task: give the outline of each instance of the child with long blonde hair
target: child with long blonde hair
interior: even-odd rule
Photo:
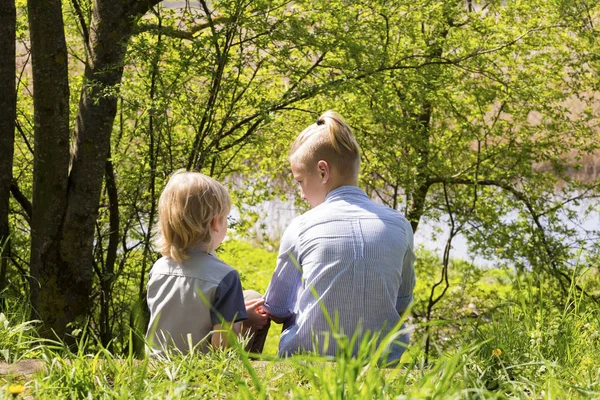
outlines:
[[[227,216],[231,207],[231,200],[227,189],[214,179],[197,172],[178,171],[171,176],[159,199],[159,236],[157,244],[163,256],[152,266],[147,287],[147,300],[150,311],[150,321],[146,337],[152,354],[160,354],[168,350],[177,349],[184,353],[192,349],[205,352],[211,347],[227,347],[228,343],[224,331],[231,328],[236,335],[243,331],[251,335],[249,351],[260,352],[264,343],[255,343],[256,332],[268,325],[267,316],[259,311],[264,301],[256,292],[243,291],[238,272],[213,254],[227,235]]]

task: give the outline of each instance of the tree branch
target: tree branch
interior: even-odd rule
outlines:
[[[74,9],[81,27],[83,39],[84,39],[84,43],[88,56],[92,54],[91,50],[90,45],[89,31],[86,23],[85,18],[78,0],[71,0]]]
[[[26,135],[21,126],[21,125],[17,119],[15,122],[15,126],[20,134],[28,149],[33,156],[34,153],[33,149]]]
[[[442,269],[439,281],[435,282],[431,289],[427,309],[427,322],[429,322],[432,314],[433,308],[444,296],[450,286],[448,274],[450,255],[453,240],[458,232],[456,228],[455,221],[449,200],[447,189],[447,185],[444,181],[443,186],[445,203],[450,220],[451,225],[449,235],[445,246],[442,263]],[[430,324],[428,324],[426,329],[427,335],[425,351],[425,359],[427,363],[429,357],[430,341]],[[444,282],[444,286],[441,293],[437,296],[435,296],[435,290]]]
[[[155,24],[140,24],[136,26],[135,33],[152,32],[160,32],[162,35],[173,38],[177,38],[187,40],[194,40],[197,33],[211,27],[210,23],[199,24],[192,27],[188,30],[183,30],[168,26],[163,26]],[[213,19],[213,23],[218,24],[224,24],[229,22],[231,18],[223,17]]]
[[[565,284],[565,281],[573,285],[581,293],[585,295],[596,303],[600,303],[600,298],[587,292],[579,285],[573,282],[571,276],[560,269],[555,257],[554,252],[550,245],[546,236],[545,231],[540,219],[541,213],[538,213],[534,210],[533,205],[529,200],[526,195],[508,184],[497,180],[482,180],[476,181],[469,179],[446,178],[439,177],[435,178],[431,178],[426,181],[430,184],[440,183],[447,184],[458,184],[488,186],[494,186],[502,189],[510,193],[525,205],[532,218],[547,256],[551,271],[555,276],[564,292],[568,294],[568,288]]]
[[[146,14],[149,10],[163,1],[164,0],[133,0],[128,8],[131,16],[133,16]]]
[[[22,276],[27,276],[29,275],[26,269],[21,265],[17,259],[17,257],[12,253],[11,253],[9,258],[12,263],[18,270]]]
[[[30,200],[21,192],[16,181],[14,178],[10,185],[10,189],[12,194],[15,199],[21,206],[25,212],[28,218],[28,222],[31,223],[32,215],[32,204]]]
[[[221,60],[221,53],[220,48],[218,43],[218,39],[215,27],[215,20],[211,17],[211,13],[209,9],[205,0],[199,0],[200,3],[205,13],[210,28],[212,33],[212,37],[215,48],[216,53],[217,55],[217,59]]]

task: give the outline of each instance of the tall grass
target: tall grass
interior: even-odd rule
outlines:
[[[40,353],[41,349],[40,344],[41,342],[37,335],[36,329],[40,321],[28,320],[29,312],[25,302],[15,300],[9,298],[4,301],[6,301],[6,313],[0,312],[0,361],[14,363],[26,358],[30,358]]]
[[[84,330],[76,352],[58,342],[39,341],[35,336],[35,323],[26,321],[26,314],[15,305],[14,312],[0,323],[0,354],[8,353],[8,361],[13,362],[27,358],[42,359],[45,369],[33,375],[0,376],[0,398],[12,398],[7,389],[13,383],[24,383],[25,391],[16,397],[43,399],[160,399],[217,398],[261,399],[276,398],[321,399],[485,399],[532,398],[555,399],[600,398],[600,339],[600,317],[598,305],[576,295],[575,291],[557,307],[557,299],[540,284],[536,285],[526,280],[516,280],[512,287],[512,294],[489,314],[474,318],[455,319],[449,322],[431,322],[433,331],[447,329],[451,324],[452,340],[435,342],[435,357],[426,366],[423,352],[425,339],[417,333],[399,364],[387,368],[378,361],[395,334],[380,339],[375,335],[360,342],[358,354],[353,357],[354,340],[340,335],[332,335],[340,351],[334,359],[307,354],[281,359],[268,355],[257,361],[251,360],[240,342],[232,340],[233,348],[202,354],[173,352],[163,359],[135,358],[132,353],[124,357],[88,344],[89,336]],[[424,331],[420,325],[416,332]]]

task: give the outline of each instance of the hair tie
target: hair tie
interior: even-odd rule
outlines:
[[[316,125],[321,126],[319,125],[324,125],[325,123],[324,119],[320,117],[319,117],[316,122]]]

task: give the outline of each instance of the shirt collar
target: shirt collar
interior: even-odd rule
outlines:
[[[214,252],[210,253],[205,249],[205,246],[199,245],[195,245],[187,249],[187,253],[191,254],[195,254],[202,253],[214,256],[216,256],[216,254]]]
[[[363,196],[369,198],[363,190],[356,186],[341,186],[334,189],[327,194],[324,202],[328,202],[340,199],[348,196],[355,197],[361,197]]]

